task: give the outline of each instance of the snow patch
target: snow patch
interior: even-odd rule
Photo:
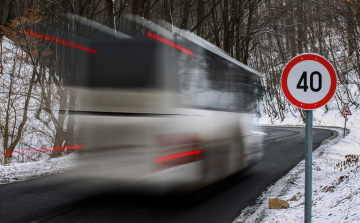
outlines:
[[[33,162],[19,163],[13,163],[9,165],[0,165],[0,175],[2,176],[0,179],[0,184],[6,184],[30,179],[37,178],[48,175],[66,172],[74,168],[76,160],[76,154],[71,154],[63,157],[55,158]]]

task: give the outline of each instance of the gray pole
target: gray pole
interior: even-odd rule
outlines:
[[[345,117],[345,122],[344,129],[343,138],[345,138],[346,131],[346,127],[347,117],[346,115],[345,115],[344,119]]]
[[[311,110],[306,110],[306,115],[305,136],[305,223],[311,223],[312,203],[312,145],[313,139],[312,135],[313,123],[313,111]]]

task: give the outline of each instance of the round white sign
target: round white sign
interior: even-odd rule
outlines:
[[[303,54],[296,57],[289,62],[285,68],[281,78],[283,92],[289,101],[296,106],[303,109],[315,109],[324,105],[329,101],[335,92],[337,81],[335,71],[329,62],[324,58],[315,54]]]

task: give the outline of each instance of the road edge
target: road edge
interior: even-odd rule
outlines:
[[[242,210],[240,215],[235,219],[234,219],[233,223],[244,223],[251,216],[256,212],[259,212],[258,216],[255,222],[260,222],[265,216],[265,211],[268,207],[266,202],[263,202],[268,199],[269,195],[270,194],[275,192],[277,195],[277,197],[283,196],[296,179],[305,171],[304,163],[305,159],[303,159],[292,169],[288,173],[282,177],[276,182],[268,187],[256,200],[255,204],[249,206]],[[313,152],[313,157],[317,158],[323,155],[326,149],[331,146],[339,142],[343,135],[343,128],[333,126],[329,127],[323,126],[313,126],[317,128],[330,130],[334,133],[322,142]],[[302,125],[294,126],[287,126],[281,125],[276,127],[299,127]],[[282,188],[278,191],[275,191],[275,188]]]

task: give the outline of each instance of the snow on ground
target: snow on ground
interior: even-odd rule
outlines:
[[[62,173],[70,170],[74,168],[75,164],[76,154],[71,154],[63,157],[55,158],[33,162],[19,163],[13,163],[9,165],[0,165],[0,184],[6,184],[26,180],[40,177],[53,174]]]
[[[347,129],[349,126],[349,133],[343,139],[343,129],[337,128],[330,128],[338,134],[335,138],[326,140],[313,154],[312,176],[313,180],[312,187],[313,191],[312,222],[360,222],[360,165],[359,161],[360,147],[360,120],[357,118],[360,113],[355,108],[350,106],[353,115],[349,117],[347,124]],[[264,222],[268,223],[281,222],[304,222],[304,215],[305,161],[303,160],[286,175],[273,185],[269,187],[267,191],[263,193],[254,206],[250,206],[243,210],[241,214],[234,222]],[[313,119],[317,119],[318,124],[343,127],[344,123],[344,119],[339,112],[334,110],[326,113],[315,110]],[[288,201],[290,208],[277,210],[268,208],[268,200],[272,197],[276,197]],[[286,122],[276,124],[291,125],[300,124],[298,120],[287,116]],[[269,124],[269,119],[265,117],[258,122],[264,124]]]

